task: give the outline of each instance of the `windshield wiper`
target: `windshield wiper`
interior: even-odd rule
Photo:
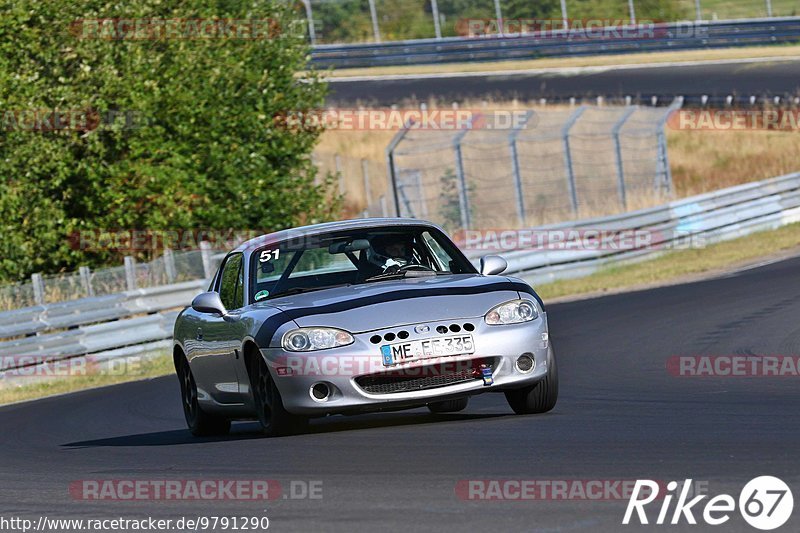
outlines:
[[[424,270],[407,270],[405,271],[379,274],[365,279],[364,282],[383,281],[381,280],[401,279],[407,277],[428,277],[442,274],[446,274],[450,272],[422,271]]]

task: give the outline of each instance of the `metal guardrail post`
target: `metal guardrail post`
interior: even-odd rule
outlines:
[[[569,139],[569,131],[585,110],[587,106],[580,106],[571,114],[562,128],[561,132],[564,149],[565,165],[567,173],[568,189],[573,213],[577,216],[578,210],[578,202],[571,150]]]
[[[564,29],[564,30],[568,30],[569,26],[568,19],[568,15],[566,3],[566,0],[560,0],[560,4],[562,17],[562,22]]]
[[[378,24],[377,11],[376,9],[375,0],[369,0],[369,6],[372,25],[375,42],[380,43],[381,41],[380,33]]]
[[[91,282],[91,272],[88,266],[80,266],[79,269],[79,274],[84,292],[88,298],[94,296],[94,291]]]
[[[515,187],[517,202],[517,210],[520,227],[526,227],[526,212],[519,160],[517,148],[517,137],[533,115],[534,111],[527,111],[524,119],[517,127],[513,128],[509,136],[509,141],[512,163],[512,169]]]
[[[501,37],[505,34],[503,17],[500,2],[500,0],[494,0],[494,4],[496,19],[498,27],[498,32]]]
[[[442,38],[439,16],[438,4],[437,0],[431,0],[431,5],[432,15],[434,24],[435,36],[437,40]]]
[[[125,273],[127,290],[129,291],[133,291],[137,289],[136,278],[136,264],[135,259],[131,256],[124,256],[124,269]]]
[[[396,148],[406,135],[411,127],[415,122],[409,121],[402,130],[397,133],[390,142],[385,151],[386,155],[388,175],[389,179],[389,185],[393,195],[395,211],[395,216],[400,217],[400,202],[397,189],[397,182],[395,160],[395,156],[394,152]],[[385,209],[383,215],[387,217]]]
[[[310,42],[312,45],[316,45],[316,37],[313,19],[313,15],[310,0],[302,0],[305,8],[308,26],[308,30]]]
[[[671,170],[669,164],[665,135],[660,131],[657,136],[657,154],[658,160],[657,164],[656,183],[654,189],[657,191],[662,190],[668,194],[671,194],[672,190],[672,181]]]
[[[415,214],[412,208],[409,200],[405,192],[405,188],[404,184],[398,184],[398,193],[401,199],[406,211],[407,216],[411,218],[415,218]]]
[[[170,284],[174,282],[176,278],[176,271],[174,255],[172,250],[168,248],[165,248],[163,258],[167,280]]]
[[[624,175],[624,167],[620,139],[620,131],[627,120],[635,111],[638,107],[630,106],[623,113],[613,126],[611,131],[614,143],[616,167],[618,183],[618,192],[621,205],[623,209],[627,210],[626,189]]]
[[[455,153],[456,173],[459,198],[459,205],[462,229],[470,229],[471,225],[471,216],[467,185],[463,165],[463,161],[461,147],[461,142],[465,136],[470,130],[475,117],[471,117],[467,127],[465,128],[454,137],[453,146]]]
[[[697,21],[702,21],[702,15],[701,0],[695,0],[696,20]]]
[[[43,279],[41,274],[37,273],[31,275],[31,279],[34,296],[34,301],[36,305],[44,305],[44,284]]]
[[[769,17],[773,17],[773,13],[771,0],[765,0],[766,4],[767,16]]]
[[[676,97],[664,113],[657,125],[657,162],[655,190],[662,189],[669,194],[672,194],[673,187],[671,169],[669,163],[665,131],[667,121],[672,113],[680,109],[683,103],[683,97]]]
[[[209,279],[213,276],[214,272],[212,267],[211,246],[209,242],[205,241],[201,241],[199,244],[199,249],[200,247],[202,261],[204,276],[204,278]]]
[[[636,17],[634,4],[633,0],[628,0],[629,13],[630,21],[631,24],[634,25],[636,24]]]

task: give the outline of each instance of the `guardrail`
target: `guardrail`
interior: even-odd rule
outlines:
[[[728,21],[704,21],[655,24],[653,37],[633,36],[612,36],[603,38],[581,37],[567,38],[554,32],[544,37],[534,34],[523,34],[511,36],[460,37],[377,43],[317,45],[312,48],[312,64],[320,68],[334,67],[338,68],[410,65],[448,62],[503,60],[545,57],[586,55],[742,46],[795,42],[800,41],[800,17],[782,17]]]
[[[586,275],[613,264],[642,260],[672,249],[678,243],[701,235],[706,242],[715,242],[800,221],[800,172],[675,201],[658,207],[612,216],[544,226],[532,229],[538,232],[565,230],[601,230],[611,233],[645,229],[653,238],[642,246],[620,250],[609,249],[515,250],[503,254],[509,262],[508,273],[538,284],[559,279]],[[47,361],[90,356],[95,362],[158,353],[168,349],[176,316],[206,284],[203,279],[187,282],[74,301],[31,307],[0,313],[0,370],[0,378],[13,377],[15,370]],[[469,244],[469,253],[476,262],[478,255],[495,252],[484,234]]]
[[[187,305],[195,295],[203,290],[207,283],[204,279],[126,292],[118,294],[25,308],[0,314],[0,338],[7,339],[0,342],[0,371],[38,364],[45,361],[63,359],[117,350],[120,356],[140,351],[141,345],[170,338],[178,309]],[[123,349],[139,346],[130,350]]]
[[[637,231],[644,232],[648,239],[641,247],[584,249],[570,248],[568,242],[559,250],[519,250],[503,254],[509,264],[508,272],[537,285],[561,279],[585,276],[611,265],[652,258],[656,255],[693,242],[700,238],[707,244],[738,237],[757,231],[776,228],[789,223],[800,222],[800,172],[762,181],[745,184],[672,202],[665,205],[618,215],[550,225],[536,228],[537,232],[565,230],[585,231],[600,230],[608,233],[608,237],[613,240],[615,233]],[[481,248],[485,250],[490,246],[477,240],[470,247],[476,250],[470,254],[478,256]]]

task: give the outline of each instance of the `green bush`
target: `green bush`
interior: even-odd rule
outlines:
[[[278,1],[152,0],[104,1],[0,0],[0,106],[5,126],[0,132],[0,222],[3,236],[0,242],[0,281],[21,279],[35,272],[54,272],[86,264],[97,266],[121,261],[114,253],[93,253],[72,249],[68,237],[75,232],[100,229],[277,229],[331,217],[333,207],[327,192],[327,180],[314,186],[315,171],[309,156],[320,131],[308,129],[291,130],[277,125],[272,119],[286,111],[321,107],[326,89],[313,73],[301,83],[296,74],[307,67],[308,49],[302,31],[290,31],[292,20],[302,16]],[[104,18],[160,18],[273,19],[275,25],[269,39],[124,40],[79,38],[69,29],[74,20]],[[15,113],[26,110],[87,110],[116,111],[136,118],[140,127],[126,127],[122,118],[112,125],[86,131],[28,131],[14,123]]]

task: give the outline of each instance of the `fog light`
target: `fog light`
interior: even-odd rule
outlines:
[[[326,383],[321,383],[321,382],[313,385],[310,390],[310,394],[313,400],[320,402],[327,401],[331,393],[330,389]]]
[[[535,363],[534,359],[528,354],[522,354],[516,361],[516,367],[519,372],[524,373],[529,373],[534,369]]]

